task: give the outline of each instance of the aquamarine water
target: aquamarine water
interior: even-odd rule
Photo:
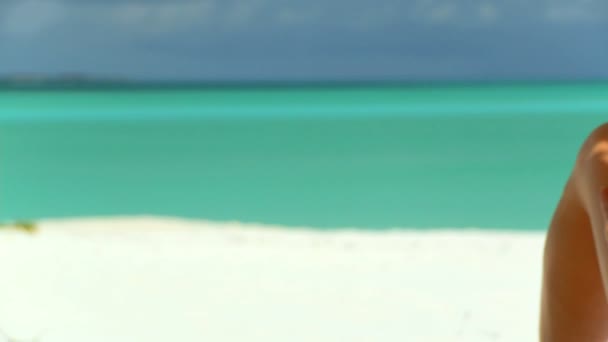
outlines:
[[[0,219],[34,219],[51,217],[153,214],[324,228],[343,227],[374,228],[407,227],[420,228],[461,227],[545,229],[578,148],[588,131],[605,120],[608,109],[608,83],[531,84],[401,87],[178,88],[0,91]]]

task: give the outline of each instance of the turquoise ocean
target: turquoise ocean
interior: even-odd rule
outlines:
[[[608,83],[540,83],[355,86],[241,86],[103,87],[19,90],[7,87],[0,89],[0,216],[1,220],[126,215],[154,215],[325,228],[355,227],[364,229],[407,228],[466,228],[545,229],[569,173],[578,147],[592,128],[608,119]]]

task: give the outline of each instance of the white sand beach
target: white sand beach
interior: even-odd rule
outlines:
[[[230,223],[217,223],[141,217],[135,218],[59,220],[41,222],[35,235],[11,229],[0,230],[0,329],[16,340],[83,342],[186,341],[332,342],[423,341],[532,341],[536,339],[541,275],[542,233],[453,230],[430,231],[400,230],[381,232],[342,231],[326,232]]]

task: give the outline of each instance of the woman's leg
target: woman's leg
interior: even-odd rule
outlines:
[[[592,132],[581,148],[572,174],[566,185],[550,226],[545,246],[541,317],[541,342],[571,342],[608,342],[608,305],[606,299],[606,290],[608,283],[608,243],[606,239],[608,196],[603,196],[603,190],[608,188],[608,125],[602,125]]]

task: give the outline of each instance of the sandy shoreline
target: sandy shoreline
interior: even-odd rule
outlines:
[[[0,230],[0,265],[4,277],[0,285],[0,328],[12,336],[25,339],[39,336],[41,341],[368,341],[526,341],[536,339],[543,233],[526,232],[460,231],[317,232],[299,229],[292,230],[234,223],[223,224],[146,217],[140,218],[86,219],[40,222],[40,231],[33,235],[13,230]]]

